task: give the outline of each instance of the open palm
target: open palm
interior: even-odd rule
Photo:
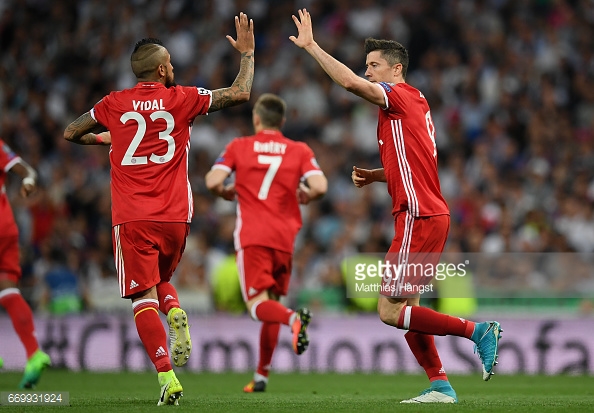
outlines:
[[[292,14],[292,18],[296,25],[298,30],[298,37],[290,36],[289,39],[294,42],[294,44],[301,48],[305,48],[311,44],[314,43],[313,36],[311,17],[309,13],[306,9],[301,9],[303,10],[298,10],[299,18]]]

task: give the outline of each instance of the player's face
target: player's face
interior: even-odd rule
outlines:
[[[167,53],[166,57],[165,70],[165,85],[166,87],[170,87],[175,85],[174,78],[174,69],[171,63],[170,53]]]
[[[393,82],[395,74],[394,66],[390,66],[386,60],[381,57],[381,51],[378,50],[370,52],[367,56],[366,61],[366,66],[367,68],[365,74],[368,80],[375,83],[380,82]]]

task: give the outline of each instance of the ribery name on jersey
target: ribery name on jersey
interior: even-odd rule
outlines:
[[[141,110],[147,111],[152,110],[165,110],[164,104],[162,99],[153,99],[155,100],[140,101],[132,100],[134,110],[136,111]]]
[[[254,152],[259,153],[285,154],[287,144],[272,141],[268,142],[262,142],[254,141],[254,149],[253,147]]]

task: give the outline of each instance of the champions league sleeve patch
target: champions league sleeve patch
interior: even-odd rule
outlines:
[[[392,91],[392,90],[389,84],[384,82],[379,82],[379,83],[388,93]]]

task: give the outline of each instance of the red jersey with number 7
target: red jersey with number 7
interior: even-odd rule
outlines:
[[[379,109],[377,136],[380,156],[386,178],[388,191],[392,199],[393,207],[392,212],[394,216],[400,212],[407,211],[414,217],[431,216],[449,214],[448,206],[441,193],[437,167],[437,152],[434,135],[435,131],[427,101],[420,91],[405,83],[391,84],[382,82],[378,84],[384,93],[386,106]]]
[[[140,82],[135,87],[121,91],[113,92],[97,103],[90,112],[92,117],[110,131],[112,140],[110,152],[111,174],[112,226],[132,221],[190,222],[193,214],[193,199],[188,174],[188,159],[191,129],[195,116],[208,113],[212,98],[212,91],[200,88],[183,86],[166,87],[157,82]]]
[[[237,220],[234,234],[235,248],[239,250],[248,246],[262,246],[292,253],[294,249],[294,240],[302,224],[297,194],[300,180],[316,174],[323,175],[319,167],[312,150],[307,144],[286,138],[279,131],[264,130],[253,136],[237,138],[230,142],[215,163],[212,169],[222,169],[230,173],[235,170],[235,187],[237,195]]]

